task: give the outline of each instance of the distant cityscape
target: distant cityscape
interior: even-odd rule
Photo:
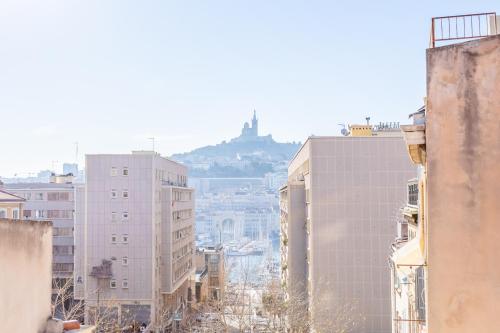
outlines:
[[[85,166],[63,162],[61,172],[55,168],[0,179],[0,327],[2,332],[43,333],[440,333],[498,332],[500,266],[496,263],[500,247],[499,207],[500,169],[500,93],[500,18],[495,12],[432,18],[430,47],[426,51],[427,96],[409,114],[408,124],[391,121],[373,124],[371,118],[340,125],[340,135],[310,136],[303,142],[276,142],[270,134],[261,136],[256,110],[242,127],[239,137],[168,157],[153,150],[85,155]],[[478,30],[467,35],[467,21]],[[448,35],[443,35],[443,25],[448,27]],[[463,36],[457,32],[462,23]]]

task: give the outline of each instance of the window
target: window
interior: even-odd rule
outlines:
[[[128,266],[128,257],[122,257],[122,265],[124,266]]]
[[[27,200],[31,200],[31,193],[29,192],[28,191],[25,195],[25,199]]]
[[[129,196],[128,190],[123,190],[122,195],[123,198],[127,199]]]
[[[45,218],[46,214],[47,213],[43,210],[36,210],[35,213],[35,218]]]
[[[129,243],[128,242],[128,234],[123,234],[122,237],[122,242],[125,244]]]
[[[116,167],[111,167],[111,170],[110,175],[112,176],[116,176],[118,175],[118,171]]]
[[[116,222],[117,218],[117,213],[115,212],[111,212],[111,220],[112,222]]]
[[[73,272],[74,270],[74,265],[70,263],[53,263],[52,267],[53,271],[58,272]]]
[[[7,218],[7,210],[5,209],[0,209],[0,218]]]
[[[72,228],[54,227],[53,230],[53,236],[72,236],[73,234],[73,228]]]
[[[123,279],[122,284],[122,288],[127,289],[128,289],[128,281],[127,279]]]
[[[123,212],[122,214],[122,218],[125,222],[126,221],[129,219],[129,215],[128,212]]]
[[[115,279],[111,279],[110,282],[110,288],[115,289],[117,286],[116,280]]]
[[[73,246],[69,246],[55,245],[57,246],[53,246],[53,254],[56,255],[72,255],[74,251],[73,248]]]
[[[14,209],[12,212],[12,218],[15,219],[19,219],[19,209]]]
[[[69,201],[69,193],[67,192],[48,192],[47,195],[47,200],[50,201]]]
[[[112,234],[111,239],[112,244],[116,244],[117,240],[116,234]]]
[[[24,210],[23,212],[23,216],[26,218],[30,218],[31,216],[31,212],[33,211],[29,210]]]
[[[128,171],[128,167],[124,167],[122,170],[122,175],[124,176],[128,176],[129,172]]]
[[[35,194],[35,200],[43,200],[44,196],[43,198],[43,193],[39,192]]]
[[[111,199],[115,199],[117,196],[117,191],[114,189],[112,189],[111,192]]]

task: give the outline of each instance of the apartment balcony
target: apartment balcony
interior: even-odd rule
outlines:
[[[408,151],[410,158],[414,164],[419,164],[424,165],[426,160],[426,156],[425,143],[426,145],[425,136],[425,125],[402,125],[401,127],[404,135],[407,146]]]

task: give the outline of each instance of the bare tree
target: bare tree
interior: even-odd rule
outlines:
[[[90,323],[95,326],[98,332],[109,332],[111,333],[120,332],[121,326],[119,320],[118,311],[118,307],[111,301],[103,301],[97,306],[90,306],[88,309],[88,314]]]
[[[304,293],[304,289],[290,290],[287,292],[283,289],[278,279],[272,279],[266,286],[262,294],[262,300],[263,310],[262,317],[265,318],[266,328],[268,332],[295,332],[300,333],[309,331],[310,323],[308,315],[307,302],[306,294]]]
[[[72,277],[67,279],[53,279],[52,313],[52,317],[57,318],[63,320],[81,320],[84,315],[84,304],[83,300],[75,300],[74,297],[73,287],[74,285]]]
[[[337,296],[338,297],[333,297],[332,293],[324,292],[328,288],[320,288],[323,292],[319,291],[315,293],[312,306],[313,308],[313,318],[311,318],[311,325],[316,333],[349,333],[354,331],[364,324],[365,319],[359,308],[359,301],[354,299],[348,299]]]

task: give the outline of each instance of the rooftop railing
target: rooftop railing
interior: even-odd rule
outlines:
[[[435,47],[437,42],[448,42],[458,40],[467,40],[485,37],[495,35],[499,33],[497,18],[496,12],[490,12],[486,13],[460,15],[436,17],[432,18],[431,29],[431,39],[430,43],[431,49]]]

